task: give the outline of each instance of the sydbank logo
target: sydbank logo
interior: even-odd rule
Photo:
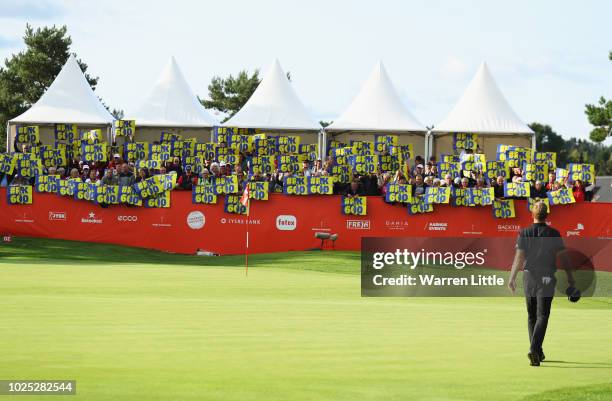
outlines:
[[[276,219],[276,227],[278,230],[285,231],[292,231],[296,229],[297,225],[297,220],[295,216],[291,215],[279,215]]]

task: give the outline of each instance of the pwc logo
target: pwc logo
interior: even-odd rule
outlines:
[[[278,230],[285,231],[292,231],[296,229],[297,225],[297,220],[295,216],[291,215],[279,215],[276,219],[276,227]]]

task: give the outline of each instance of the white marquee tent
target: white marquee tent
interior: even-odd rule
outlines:
[[[57,123],[67,123],[76,124],[80,127],[98,127],[103,126],[107,127],[107,134],[110,134],[110,128],[114,120],[113,116],[109,113],[90,87],[74,56],[70,56],[53,82],[40,99],[25,112],[9,121],[7,129],[7,150],[11,150],[16,133],[15,126],[19,125],[30,124],[49,127],[41,127],[41,140],[48,143],[52,143],[54,130],[51,126]]]
[[[379,61],[376,65],[358,93],[345,111],[331,124],[325,130],[339,140],[347,142],[351,139],[360,140],[372,140],[372,135],[377,133],[396,134],[400,135],[400,143],[413,143],[416,152],[421,155],[424,145],[425,127],[414,117],[402,101],[388,75],[383,63]]]
[[[192,137],[202,136],[202,128],[204,128],[207,141],[212,127],[220,123],[210,115],[201,104],[189,86],[174,57],[171,57],[152,89],[135,111],[126,115],[126,119],[135,120],[137,128],[135,136],[140,140],[158,140],[162,129]]]
[[[433,147],[435,154],[448,153],[452,151],[452,133],[462,132],[479,134],[479,145],[482,151],[490,158],[494,157],[497,144],[502,143],[530,147],[534,147],[535,136],[533,131],[520,119],[510,105],[497,85],[486,64],[483,62],[461,98],[445,119],[432,130]]]
[[[297,95],[281,66],[278,60],[274,60],[272,65],[262,79],[257,88],[244,106],[231,118],[222,125],[230,127],[261,129],[269,133],[282,133],[295,132],[290,135],[300,136],[302,143],[317,143],[321,151],[323,144],[323,132],[321,126],[314,117],[310,114]]]
[[[254,93],[243,107],[223,125],[231,127],[250,128],[258,128],[266,130],[294,130],[317,131],[321,130],[321,126],[314,117],[312,117],[300,100],[277,59],[276,59],[261,81]]]

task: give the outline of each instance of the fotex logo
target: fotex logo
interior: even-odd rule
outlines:
[[[295,216],[291,215],[279,215],[276,219],[276,228],[281,231],[292,231],[296,229],[297,225],[297,220]]]

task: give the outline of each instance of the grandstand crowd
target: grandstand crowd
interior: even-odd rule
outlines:
[[[283,172],[278,168],[278,161],[274,161],[275,170],[266,174],[255,172],[252,165],[252,153],[240,151],[237,163],[232,165],[223,161],[205,160],[197,173],[179,157],[172,157],[155,168],[137,167],[136,160],[126,160],[119,152],[119,148],[114,144],[108,148],[109,153],[106,162],[86,163],[77,155],[64,166],[43,166],[43,174],[59,176],[60,179],[67,179],[113,186],[132,185],[155,175],[175,172],[177,176],[176,190],[192,191],[193,186],[211,181],[215,178],[236,175],[241,190],[248,181],[267,181],[271,192],[283,192],[284,177],[295,175],[311,177],[332,176],[335,157],[331,154],[324,159],[304,160],[297,171]],[[350,170],[348,177],[334,182],[333,193],[349,196],[384,196],[387,188],[387,184],[411,184],[412,196],[425,194],[426,187],[475,188],[494,188],[495,199],[504,199],[504,182],[526,182],[525,173],[521,167],[510,168],[508,176],[491,177],[478,170],[461,170],[460,174],[454,177],[450,174],[443,174],[438,171],[438,162],[435,156],[427,160],[418,155],[412,159],[404,159],[405,165],[394,171],[384,171],[379,167],[377,171],[365,174]],[[584,183],[580,180],[571,181],[566,177],[557,180],[554,170],[548,173],[548,181],[529,181],[531,198],[546,198],[548,192],[566,187],[572,190],[576,202],[590,201],[592,196],[592,183]],[[0,173],[0,185],[5,187],[15,185],[33,185],[36,178],[10,174]],[[15,153],[30,153],[32,145],[25,144],[15,147]],[[462,151],[461,158],[473,151]]]

